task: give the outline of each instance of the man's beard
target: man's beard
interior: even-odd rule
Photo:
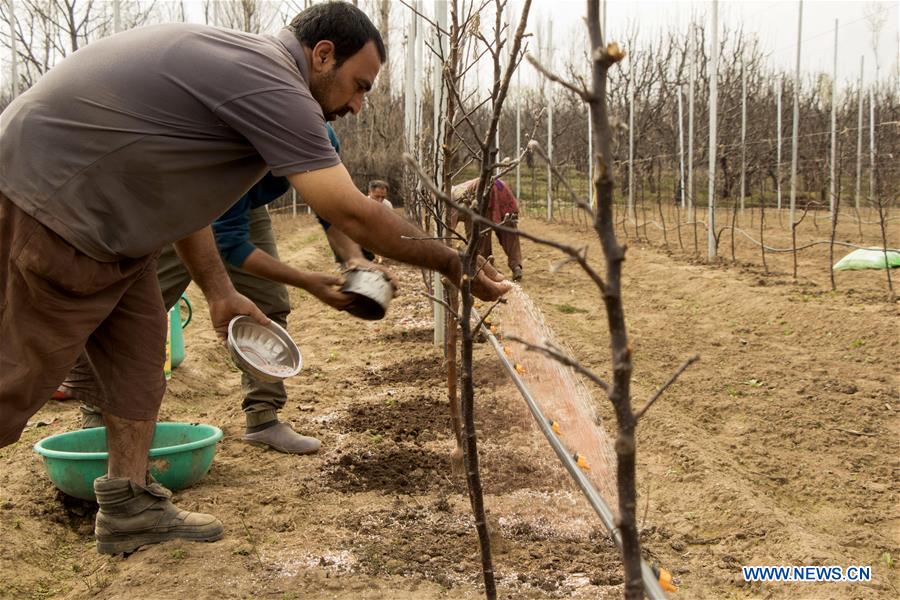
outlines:
[[[314,98],[319,104],[322,109],[326,121],[330,122],[335,121],[338,117],[342,117],[347,114],[350,110],[347,105],[329,110],[325,103],[328,93],[334,85],[335,75],[335,69],[333,69],[321,75],[316,85],[310,87],[310,91]]]
[[[349,113],[350,111],[349,107],[345,106],[337,111],[327,113],[325,116],[326,121],[335,121],[337,118],[342,117]]]

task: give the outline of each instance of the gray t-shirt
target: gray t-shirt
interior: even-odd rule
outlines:
[[[340,161],[327,136],[322,110],[309,91],[307,62],[301,45],[287,29],[272,37],[189,24],[165,24],[136,29],[92,43],[55,66],[0,115],[0,191],[28,213],[89,256],[102,261],[142,257],[211,223],[231,206],[269,170],[278,176],[335,166]]]

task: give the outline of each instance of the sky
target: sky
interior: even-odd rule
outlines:
[[[835,19],[838,19],[838,81],[843,84],[849,80],[855,83],[859,75],[861,55],[865,56],[865,81],[870,82],[874,76],[875,56],[871,42],[872,38],[865,15],[866,6],[875,3],[868,1],[840,1],[804,0],[801,45],[801,73],[833,72]],[[796,58],[799,1],[757,1],[721,0],[719,4],[719,21],[733,29],[739,26],[757,35],[774,68],[793,74]],[[712,2],[677,0],[660,1],[638,0],[612,0],[607,5],[607,40],[613,40],[627,30],[636,26],[639,33],[652,38],[662,30],[687,31],[692,19],[708,26]],[[557,51],[565,47],[564,42],[583,29],[584,2],[573,0],[537,0],[532,6],[533,21],[552,17]],[[900,45],[898,30],[900,1],[877,2],[887,9],[887,17],[879,38],[879,79],[885,81],[896,70]]]
[[[864,9],[873,2],[866,0],[804,0],[803,5],[801,56],[801,73],[807,75],[823,72],[831,74],[833,63],[835,18],[839,21],[838,81],[842,87],[857,80],[860,68],[860,56],[865,56],[865,82],[871,82],[874,76],[875,57]],[[719,19],[733,28],[742,25],[745,31],[757,34],[774,68],[793,74],[797,45],[798,1],[758,0],[720,0]],[[666,28],[686,32],[692,18],[697,22],[708,23],[712,2],[681,0],[611,0],[607,6],[607,38],[613,40],[630,28],[637,28],[639,35],[651,38]],[[530,28],[536,32],[538,22],[547,23],[552,17],[554,49],[557,55],[582,50],[585,38],[583,20],[585,3],[581,0],[533,0]],[[880,81],[886,81],[897,71],[899,49],[900,1],[878,2],[887,9],[887,17],[879,39]],[[406,9],[398,0],[394,0],[392,39],[403,39]],[[198,0],[187,0],[189,20],[202,21],[202,3]],[[1,85],[8,85],[9,55],[4,51]],[[513,13],[519,10],[520,0],[511,0]],[[425,0],[426,9],[430,14],[432,1]],[[374,2],[361,0],[363,7]],[[303,3],[294,0],[293,6]]]

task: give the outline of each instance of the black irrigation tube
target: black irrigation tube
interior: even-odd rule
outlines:
[[[507,358],[500,343],[490,330],[482,323],[482,330],[491,343],[501,362],[525,400],[534,418],[556,454],[583,493],[609,533],[616,546],[621,550],[622,542],[619,530],[615,523],[615,516],[589,479],[585,475],[554,432],[525,384]],[[659,583],[658,577],[648,563],[642,559],[641,564],[643,583],[647,597],[651,600],[668,600]],[[473,309],[475,318],[481,320],[480,315]]]

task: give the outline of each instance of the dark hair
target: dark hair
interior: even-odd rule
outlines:
[[[376,189],[382,189],[389,190],[390,188],[389,184],[383,180],[371,180],[368,184],[368,189],[370,192]]]
[[[382,64],[387,58],[385,47],[379,31],[364,12],[347,2],[331,1],[312,5],[295,16],[288,27],[299,41],[308,48],[314,48],[317,43],[324,40],[334,43],[336,64],[337,67],[360,50],[370,41],[374,42]]]

